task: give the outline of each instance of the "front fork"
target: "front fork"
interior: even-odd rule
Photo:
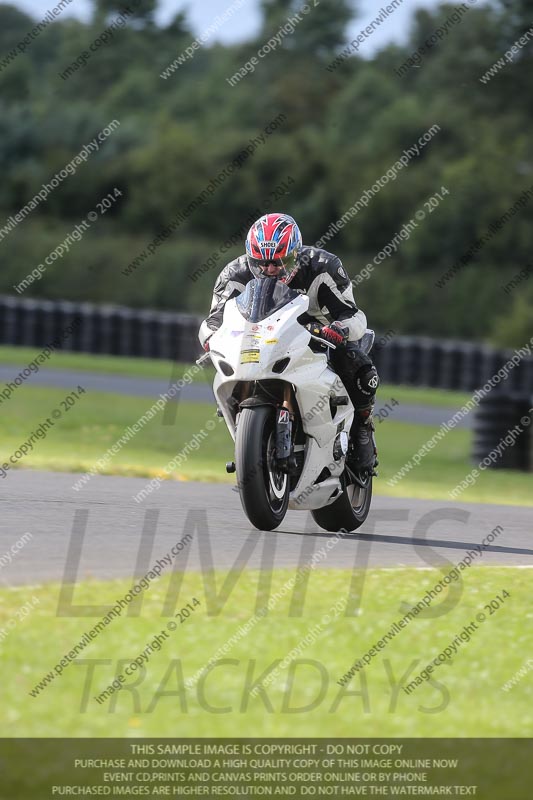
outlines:
[[[291,473],[296,467],[296,461],[293,452],[293,434],[294,410],[292,398],[292,387],[287,383],[284,388],[284,397],[282,406],[277,409],[276,416],[276,463],[281,472]]]

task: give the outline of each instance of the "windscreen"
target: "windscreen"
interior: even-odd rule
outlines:
[[[247,321],[256,323],[261,321],[296,298],[299,294],[275,278],[252,279],[247,285],[244,291],[236,300],[240,313]]]

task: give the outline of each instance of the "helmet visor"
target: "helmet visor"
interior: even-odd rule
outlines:
[[[297,267],[297,257],[294,253],[286,257],[270,259],[259,259],[248,256],[248,263],[251,270],[255,277],[274,277],[280,279],[288,280],[293,274]]]

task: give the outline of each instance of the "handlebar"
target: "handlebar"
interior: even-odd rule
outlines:
[[[209,351],[205,353],[198,359],[195,362],[197,366],[201,366],[204,362],[210,358],[211,356],[210,352]]]

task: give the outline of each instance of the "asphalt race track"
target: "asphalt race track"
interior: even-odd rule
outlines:
[[[131,498],[146,484],[146,479],[96,476],[79,492],[70,488],[80,475],[16,469],[1,481],[0,508],[0,556],[27,530],[33,537],[8,565],[0,559],[0,585],[34,584],[50,581],[142,576],[188,532],[193,538],[177,559],[178,569],[206,570],[236,566],[259,568],[303,566],[334,536],[318,529],[308,512],[290,512],[277,531],[265,533],[251,529],[241,508],[238,494],[231,485],[167,481],[140,505]],[[376,496],[368,519],[359,534],[346,536],[334,544],[320,563],[320,568],[412,565],[419,568],[459,562],[471,546],[478,544],[499,524],[504,530],[474,563],[486,565],[533,565],[533,508],[388,498]]]

